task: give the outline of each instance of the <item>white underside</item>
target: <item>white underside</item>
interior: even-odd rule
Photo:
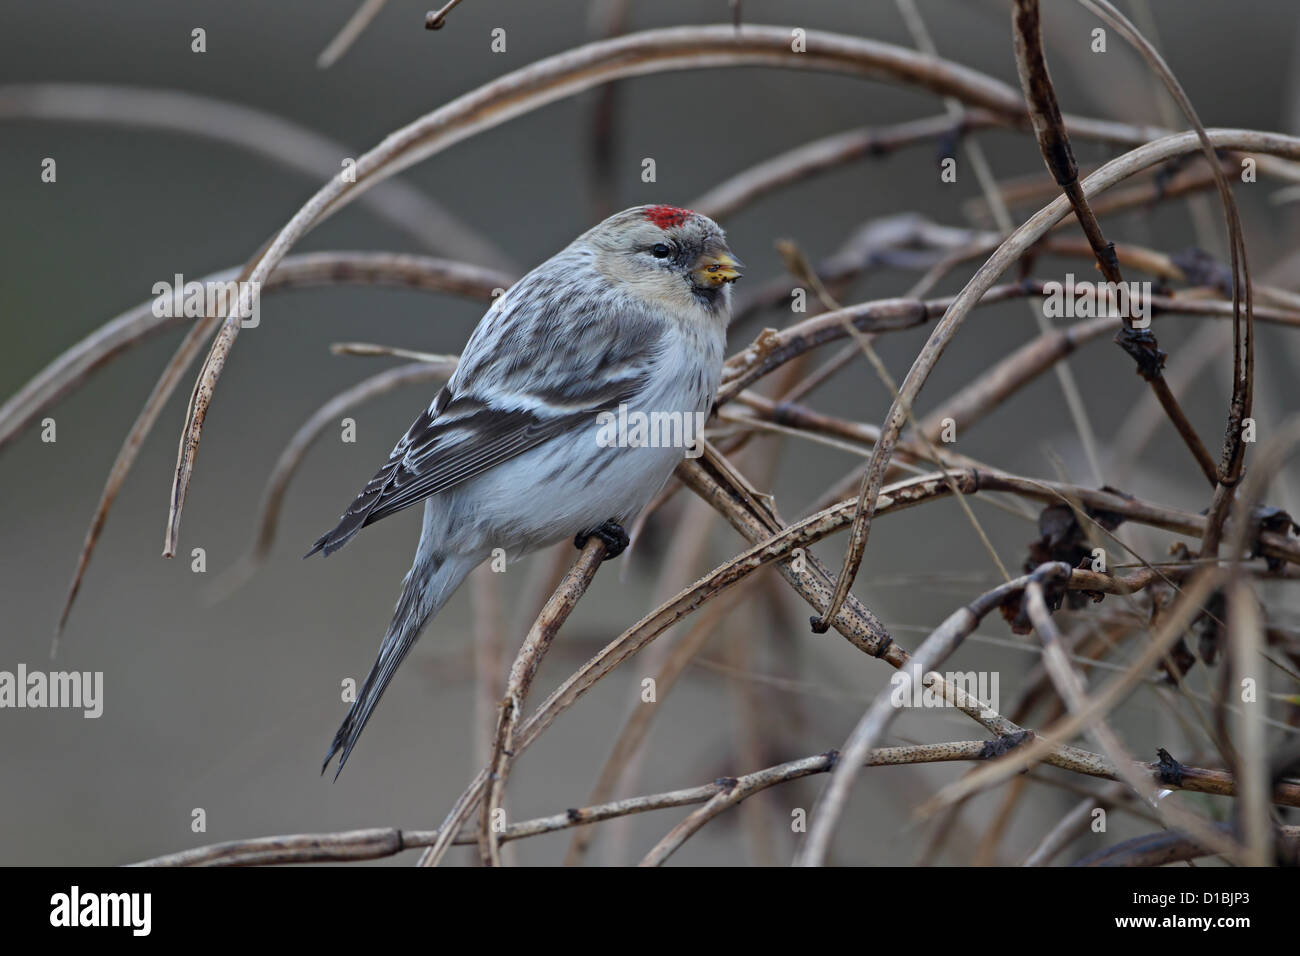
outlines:
[[[685,454],[684,447],[602,447],[598,422],[592,422],[520,455],[456,487],[427,499],[420,552],[477,556],[480,561],[502,547],[510,560],[613,520],[626,526],[659,491]],[[704,354],[675,337],[657,360],[665,370],[650,377],[657,384],[628,404],[628,413],[677,412],[689,417],[709,410],[719,379],[723,341],[717,343],[716,354]]]

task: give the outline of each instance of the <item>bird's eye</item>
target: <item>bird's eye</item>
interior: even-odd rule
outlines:
[[[664,243],[656,243],[651,249],[652,255],[657,258],[661,259],[666,258],[670,255],[671,251],[670,246]]]

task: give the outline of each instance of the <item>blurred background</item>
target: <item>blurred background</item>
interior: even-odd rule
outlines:
[[[210,412],[181,530],[181,555],[204,548],[208,572],[159,556],[175,455],[193,371],[164,410],[114,508],[53,662],[52,632],[88,522],[119,445],[183,332],[174,329],[117,358],[53,408],[56,443],[30,429],[0,454],[0,667],[104,672],[104,714],[95,721],[69,710],[0,710],[0,863],[119,864],[203,844],[260,835],[384,826],[433,829],[477,770],[472,588],[465,586],[427,632],[397,677],[338,782],[319,776],[320,760],[344,712],[339,683],[368,671],[419,533],[416,509],[375,525],[330,560],[299,560],[386,456],[437,386],[405,388],[355,409],[356,442],[327,428],[291,484],[274,553],[250,583],[214,601],[215,582],[250,548],[268,473],[288,438],[331,395],[399,360],[332,356],[330,343],[357,339],[440,353],[458,353],[484,307],[449,295],[348,286],[267,295],[258,327],[239,336]],[[106,122],[35,119],[15,107],[35,83],[79,83],[182,91],[259,110],[341,144],[328,167],[480,83],[600,35],[610,4],[467,0],[439,33],[423,29],[424,6],[393,0],[332,68],[315,60],[356,8],[357,2],[3,2],[0,35],[0,399],[7,398],[61,352],[180,272],[191,279],[243,263],[323,182],[231,142],[203,110],[186,116],[210,137]],[[620,796],[677,789],[839,747],[891,670],[834,636],[809,634],[806,608],[772,575],[719,626],[660,707],[642,761]],[[619,82],[614,103],[610,191],[615,205],[688,201],[748,166],[821,135],[941,114],[939,98],[917,90],[822,74],[748,68],[671,73]],[[521,272],[560,249],[601,214],[591,156],[596,91],[549,106],[459,144],[400,176],[496,248],[465,260]],[[1153,0],[1119,5],[1146,23],[1206,124],[1300,132],[1300,8],[1288,0]],[[961,165],[956,184],[939,183],[937,142],[850,163],[766,196],[723,221],[752,291],[785,274],[773,242],[790,238],[815,262],[830,256],[866,222],[910,211],[947,225],[970,226],[980,187]],[[906,647],[999,577],[958,506],[947,500],[878,521],[855,590]],[[662,597],[743,548],[719,518],[692,567],[665,562],[691,502],[682,494],[650,524],[631,557],[604,568],[548,655],[527,709]],[[583,805],[657,657],[686,631],[680,626],[595,688],[518,760],[510,784],[512,821]],[[1111,460],[1112,440],[1150,400],[1130,361],[1104,337],[1071,359],[1111,477],[1128,492],[1197,512],[1207,503],[1203,483],[1168,425],[1126,461]],[[1075,4],[1044,4],[1046,54],[1066,112],[1160,124],[1157,82],[1116,35],[1104,55],[1089,52],[1093,19]],[[1022,474],[1090,480],[1056,377],[1047,374],[960,438],[957,450]],[[922,858],[931,830],[910,821],[911,808],[966,765],[865,769],[837,835],[835,862],[908,864]],[[825,776],[777,787],[710,824],[671,859],[674,864],[786,864],[792,855],[791,810],[812,807]],[[1017,87],[1007,4],[1001,0],[919,0],[938,53]],[[762,475],[786,518],[797,516],[861,459],[802,439],[762,437],[739,463]],[[1015,301],[975,313],[922,393],[926,411],[1037,331],[1025,305]],[[829,30],[915,46],[894,2],[745,0],[745,21]],[[1298,205],[1270,201],[1283,184],[1237,185],[1255,277],[1296,290]],[[1070,807],[1096,782],[1040,770],[990,858],[1016,864]],[[1108,219],[1107,236],[1175,252],[1197,245],[1222,255],[1221,215],[1211,198],[1207,234],[1182,200]],[[1262,436],[1299,405],[1300,348],[1276,326],[1258,326],[1257,417]],[[1129,746],[1145,760],[1161,745],[1190,756],[1209,749],[1150,684],[1116,715]],[[358,202],[315,229],[295,250],[429,250]],[[1037,659],[1031,644],[991,617],[951,664],[999,672],[1004,705]],[[1217,323],[1218,352],[1185,395],[1187,412],[1216,456],[1227,405],[1230,329]],[[889,396],[866,362],[856,362],[808,400],[815,408],[879,424]],[[687,810],[677,808],[602,826],[590,862],[636,862]],[[508,663],[538,605],[528,590],[546,553],[514,566],[495,583]],[[627,4],[627,30],[729,20],[726,0],[660,0]],[[976,134],[998,179],[1046,175],[1031,136],[997,129]],[[982,733],[959,713],[909,712],[892,726],[889,743],[976,739]],[[1001,799],[998,793],[973,800],[935,859],[970,863]],[[1009,566],[1022,562],[1034,523],[978,503],[976,511]],[[884,266],[870,269],[842,296],[847,302],[902,294],[919,274]],[[877,348],[900,381],[929,328],[883,337]],[[1172,371],[1204,321],[1175,317],[1157,326]],[[559,863],[573,831],[514,843],[520,863]],[[731,352],[792,317],[782,306],[732,326]],[[1084,837],[1062,862],[1150,827],[1120,812],[1107,833]],[[1035,276],[1093,275],[1091,263],[1046,261]],[[1156,560],[1171,539],[1138,531],[1127,539]],[[1269,502],[1300,511],[1295,483],[1281,480]],[[1075,140],[1081,165],[1116,154],[1102,145]],[[1278,590],[1269,608],[1293,625],[1295,597]],[[843,534],[816,548],[823,562],[839,568]],[[1226,802],[1178,795],[1221,819]],[[938,291],[956,292],[975,265],[954,272]],[[506,53],[489,51],[493,28],[506,30]],[[43,158],[57,160],[57,182],[41,182]],[[191,52],[191,30],[206,30],[206,53]],[[655,159],[657,182],[641,182],[645,157]],[[195,809],[206,811],[206,833],[190,829]],[[1188,683],[1204,694],[1208,675],[1198,668]]]

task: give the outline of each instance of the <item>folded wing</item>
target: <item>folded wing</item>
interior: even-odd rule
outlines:
[[[645,383],[644,376],[624,376],[595,387],[589,384],[560,405],[530,400],[491,404],[471,394],[454,396],[450,385],[442,389],[431,406],[420,415],[394,449],[385,465],[372,477],[341,518],[337,526],[317,540],[307,557],[321,550],[327,555],[340,548],[363,527],[467,480],[572,429],[594,423],[595,415],[632,399]]]

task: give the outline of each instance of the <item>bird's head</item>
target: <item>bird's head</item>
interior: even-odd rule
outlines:
[[[730,284],[740,277],[743,266],[729,250],[723,230],[707,216],[674,206],[648,205],[623,210],[591,229],[583,238],[592,257],[592,265],[603,278],[624,291],[678,312],[698,308],[724,315],[730,310]]]

